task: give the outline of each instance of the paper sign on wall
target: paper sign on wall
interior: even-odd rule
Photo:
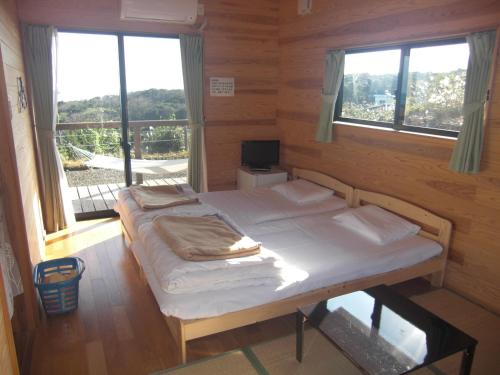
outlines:
[[[234,77],[210,77],[210,96],[234,96]]]

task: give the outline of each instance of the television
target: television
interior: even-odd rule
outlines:
[[[247,166],[252,170],[269,171],[273,165],[279,165],[279,156],[280,140],[248,140],[246,141],[242,141],[241,146],[241,166]]]

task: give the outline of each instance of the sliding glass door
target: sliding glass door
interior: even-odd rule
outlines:
[[[179,43],[178,39],[110,34],[59,32],[58,41],[58,67],[57,71],[58,109],[57,141],[72,194],[73,206],[78,220],[111,214],[120,189],[133,183],[150,185],[179,183],[185,181],[187,173],[188,138]]]
[[[112,210],[118,190],[125,185],[124,156],[120,143],[122,123],[120,96],[119,52],[116,35],[65,33],[59,32],[58,38],[57,88],[58,108],[58,123],[56,129],[56,140],[71,191],[73,206],[77,219],[91,215]]]
[[[179,40],[155,37],[133,36],[124,36],[125,65],[128,105],[128,136],[131,149],[132,183],[149,185],[182,183],[186,181],[188,150],[187,145],[188,134]]]

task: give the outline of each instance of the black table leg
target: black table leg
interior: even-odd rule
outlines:
[[[302,313],[298,312],[296,314],[296,357],[297,361],[302,362],[303,347],[303,343],[304,327],[305,318]]]
[[[471,371],[472,364],[474,356],[475,349],[475,345],[466,349],[463,354],[460,372],[460,375],[469,375]]]

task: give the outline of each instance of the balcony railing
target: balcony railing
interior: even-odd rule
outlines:
[[[65,165],[66,173],[72,192],[73,205],[78,218],[89,217],[95,212],[110,210],[116,198],[116,191],[124,186],[123,172],[108,170],[98,170],[86,168],[84,160],[80,160],[72,151],[76,147],[92,153],[118,157],[122,157],[121,145],[122,125],[119,121],[106,122],[59,123],[56,127],[56,141]],[[143,120],[141,121],[129,121],[129,142],[131,146],[131,158],[136,159],[162,160],[169,159],[183,159],[188,157],[189,133],[187,120]],[[133,174],[134,183],[143,183],[149,185],[169,183],[182,183],[186,181],[186,172],[181,172],[176,174],[154,175],[144,175],[137,173]]]
[[[142,120],[138,121],[129,121],[129,135],[133,149],[135,159],[142,159],[142,143],[141,130],[144,129],[162,127],[182,127],[183,131],[183,137],[182,148],[187,151],[188,147],[188,120]],[[90,122],[68,123],[58,123],[56,126],[58,145],[64,147],[63,144],[64,132],[71,131],[89,129],[118,129],[120,134],[122,125],[121,121],[110,121],[108,122]],[[148,144],[166,142],[172,141],[172,139],[161,139],[157,140],[143,142]],[[82,146],[92,146],[94,145],[84,145]]]

